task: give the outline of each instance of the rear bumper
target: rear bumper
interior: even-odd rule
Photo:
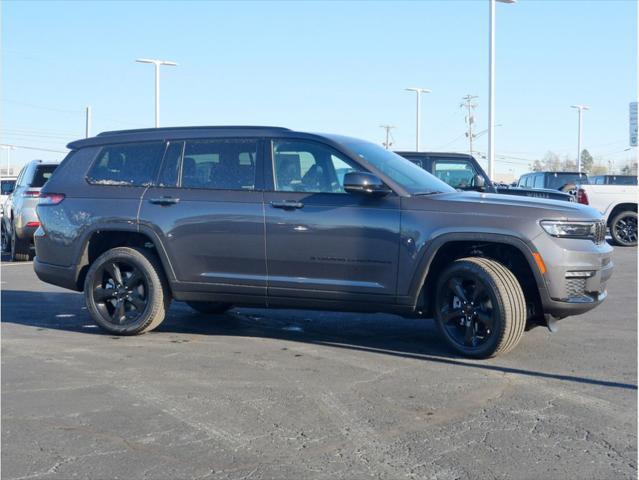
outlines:
[[[34,270],[39,279],[45,282],[65,288],[77,291],[82,291],[77,285],[77,270],[75,266],[60,266],[41,262],[36,255],[33,264]]]

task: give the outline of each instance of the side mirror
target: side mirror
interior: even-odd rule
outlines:
[[[376,175],[366,172],[359,172],[355,171],[347,173],[344,177],[344,190],[349,193],[362,193],[374,196],[384,196],[390,193],[391,189],[386,185]]]
[[[479,190],[483,189],[485,186],[485,181],[484,177],[479,175],[475,175],[474,178],[474,186]]]

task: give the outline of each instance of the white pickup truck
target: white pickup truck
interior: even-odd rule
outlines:
[[[635,185],[578,185],[576,192],[577,202],[591,206],[601,212],[606,220],[612,239],[617,245],[626,246],[636,246],[638,237],[637,228],[637,209],[639,197],[639,187]]]

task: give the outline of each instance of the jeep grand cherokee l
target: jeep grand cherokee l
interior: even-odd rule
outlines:
[[[199,312],[221,312],[233,305],[380,312],[435,318],[445,340],[459,353],[479,358],[507,352],[518,343],[525,329],[542,323],[552,327],[555,319],[583,313],[598,305],[606,295],[606,282],[612,273],[611,248],[604,240],[605,227],[598,212],[584,205],[523,197],[457,191],[409,161],[372,143],[341,136],[303,133],[275,127],[189,127],[109,132],[68,144],[71,151],[42,192],[38,210],[41,226],[36,234],[35,272],[42,280],[84,293],[87,307],[96,323],[113,334],[129,335],[147,332],[163,322],[172,299],[186,302]]]

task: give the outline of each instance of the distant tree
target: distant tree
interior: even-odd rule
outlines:
[[[592,167],[588,173],[588,174],[593,175],[604,175],[608,173],[608,167],[600,164],[596,164],[592,166]]]
[[[585,173],[590,173],[594,163],[594,159],[587,149],[583,149],[581,153],[581,165],[582,171],[587,172]]]
[[[544,170],[544,164],[539,160],[535,160],[532,165],[529,166],[531,171],[535,172],[539,172]]]
[[[637,175],[638,167],[638,166],[637,162],[634,162],[634,163],[626,165],[621,169],[621,173],[625,175]]]
[[[560,164],[562,163],[558,155],[552,151],[548,151],[542,159],[542,163],[544,168],[544,170],[553,172],[561,170],[562,165]]]

